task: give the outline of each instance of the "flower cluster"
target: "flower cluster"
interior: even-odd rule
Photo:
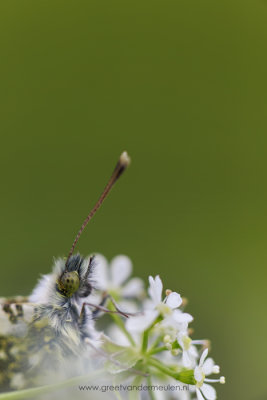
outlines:
[[[216,400],[216,389],[210,384],[215,382],[224,383],[226,378],[212,379],[207,377],[213,374],[219,374],[221,368],[208,356],[209,346],[209,340],[192,340],[190,336],[192,330],[188,325],[193,321],[193,317],[188,313],[184,311],[187,301],[178,293],[169,289],[164,292],[162,281],[158,274],[154,279],[151,275],[148,280],[149,285],[146,293],[144,282],[138,278],[130,278],[132,270],[132,264],[127,256],[118,256],[113,259],[108,267],[108,261],[100,254],[96,258],[97,262],[97,273],[96,280],[99,296],[108,293],[113,297],[108,299],[107,306],[112,318],[105,328],[100,337],[100,346],[97,350],[104,358],[106,371],[111,374],[116,381],[120,382],[124,380],[134,385],[142,385],[146,383],[155,388],[157,385],[164,384],[164,398],[172,398],[174,394],[170,389],[174,384],[176,388],[185,388],[175,393],[175,398],[181,399]],[[159,392],[150,393],[152,398],[158,397]],[[143,398],[143,391],[138,392],[138,398]],[[128,318],[123,317],[125,313]]]
[[[220,367],[208,356],[209,348],[209,341],[205,339],[196,340],[191,338],[192,329],[189,325],[193,320],[193,316],[185,311],[187,300],[178,293],[169,289],[164,289],[160,276],[149,276],[147,290],[142,279],[136,277],[132,278],[132,264],[128,256],[119,255],[109,262],[100,254],[95,257],[83,260],[86,269],[93,259],[91,285],[95,289],[87,295],[79,297],[68,297],[64,306],[58,306],[54,299],[62,300],[55,288],[55,272],[43,277],[34,290],[29,302],[23,303],[23,311],[20,324],[13,326],[12,321],[4,318],[7,310],[13,318],[22,309],[16,304],[3,303],[0,309],[1,329],[11,328],[12,336],[2,340],[2,350],[0,355],[0,383],[11,376],[10,383],[11,392],[0,394],[0,399],[27,399],[42,395],[42,400],[58,399],[57,389],[64,390],[63,399],[79,398],[80,400],[90,398],[104,400],[108,398],[136,400],[156,399],[205,400],[216,400],[216,391],[213,383],[224,383],[226,379],[222,376],[217,379],[209,375],[220,374]],[[56,261],[56,267],[65,265],[64,260]],[[38,312],[45,312],[45,318],[40,318]],[[3,369],[1,365],[9,365],[9,370]]]

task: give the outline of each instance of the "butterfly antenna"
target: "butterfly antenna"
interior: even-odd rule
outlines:
[[[118,179],[130,163],[130,159],[126,151],[121,154],[121,155],[111,176],[104,190],[95,205],[86,218],[83,223],[73,243],[70,251],[67,258],[66,264],[66,266],[68,262],[73,253],[77,243],[81,235],[89,221],[90,221],[96,212],[100,207],[104,200],[107,196],[114,184]]]

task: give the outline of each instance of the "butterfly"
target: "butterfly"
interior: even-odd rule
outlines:
[[[78,359],[81,368],[81,360],[85,362],[88,349],[87,339],[98,341],[98,333],[95,328],[95,318],[100,311],[119,313],[127,317],[114,303],[115,310],[105,309],[105,302],[109,295],[105,295],[100,304],[94,304],[90,302],[91,294],[94,289],[94,281],[93,274],[95,266],[95,256],[85,257],[74,253],[78,240],[88,223],[99,208],[115,183],[130,163],[130,159],[127,152],[123,152],[104,190],[93,208],[84,221],[74,241],[66,259],[61,258],[56,260],[51,273],[42,277],[28,297],[17,296],[13,298],[0,298],[0,391],[9,391],[34,386],[39,382],[45,371],[54,371],[66,364],[73,367]]]

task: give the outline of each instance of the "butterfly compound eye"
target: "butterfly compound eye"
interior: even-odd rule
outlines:
[[[80,281],[78,273],[76,271],[73,271],[69,272],[64,272],[60,279],[58,283],[58,290],[64,295],[68,297],[70,297],[79,289]]]

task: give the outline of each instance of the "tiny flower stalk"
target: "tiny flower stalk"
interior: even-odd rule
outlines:
[[[157,359],[152,357],[150,357],[148,361],[148,364],[156,368],[164,374],[173,378],[178,381],[188,384],[194,385],[196,382],[194,378],[194,371],[192,370],[183,370],[179,372],[177,372],[169,367],[166,366]]]
[[[142,354],[146,354],[148,343],[149,334],[150,332],[153,328],[158,322],[162,321],[163,318],[160,314],[151,325],[149,328],[144,331],[143,335],[142,346],[142,351],[141,349]]]
[[[148,357],[149,356],[162,352],[163,351],[169,350],[168,349],[166,346],[166,345],[158,347],[154,348],[151,348],[147,353]]]

